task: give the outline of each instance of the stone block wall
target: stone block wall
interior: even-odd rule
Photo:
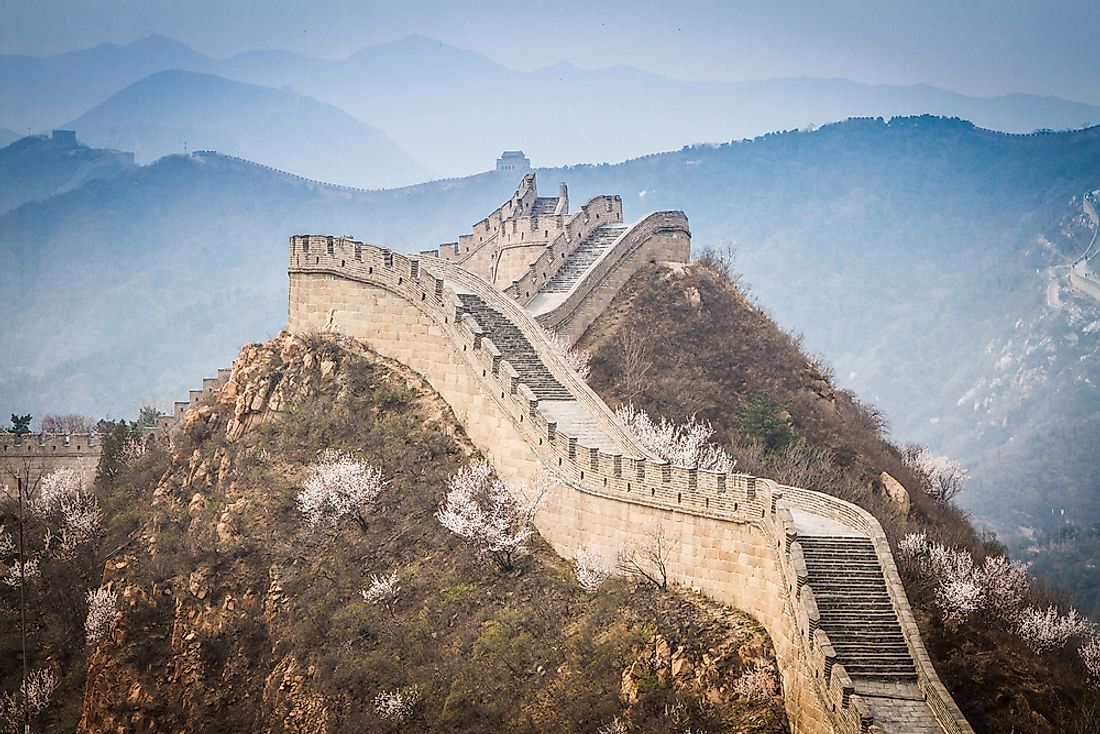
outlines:
[[[690,233],[686,216],[681,212],[655,212],[639,221],[620,237],[614,245],[595,265],[589,276],[580,281],[563,303],[553,310],[539,316],[539,322],[571,343],[576,343],[591,324],[609,306],[612,299],[638,269],[655,262],[676,262],[685,263],[690,261]]]
[[[7,433],[0,433],[0,485],[9,485],[13,493],[16,474],[32,481],[60,469],[75,469],[89,485],[94,478],[102,446],[98,434],[32,434],[17,436]]]
[[[818,615],[788,507],[811,505],[881,534],[876,521],[860,509],[836,499],[749,476],[676,467],[647,455],[621,427],[603,404],[544,344],[538,327],[514,300],[472,275],[444,261],[424,261],[342,238],[296,237],[291,240],[289,329],[296,334],[334,330],[363,340],[380,353],[415,368],[447,400],[473,440],[505,480],[532,480],[546,470],[558,481],[537,521],[540,531],[562,556],[571,557],[582,543],[609,555],[622,543],[642,540],[659,525],[671,539],[670,578],[752,613],[769,629],[780,661],[787,709],[795,732],[859,734],[873,730],[869,710],[836,657],[825,633],[817,627]],[[448,282],[477,295],[520,327],[554,374],[622,450],[612,451],[584,445],[547,417],[532,393],[464,309]],[[946,732],[969,734],[970,730],[931,668],[914,625],[886,545],[876,544],[890,591],[918,667],[921,685]]]

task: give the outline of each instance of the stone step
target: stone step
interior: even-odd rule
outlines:
[[[915,667],[895,612],[873,544],[868,538],[833,536],[800,536],[798,538],[806,565],[809,584],[813,590],[820,617],[820,628],[828,635],[839,660],[851,676],[908,680],[915,678]]]
[[[507,360],[517,372],[520,380],[528,385],[539,400],[572,400],[573,396],[553,375],[539,357],[528,340],[514,323],[490,307],[475,294],[460,294],[460,298],[466,311],[472,315],[485,334],[501,352],[502,359]]]
[[[569,291],[587,270],[611,245],[628,227],[623,224],[605,224],[595,229],[570,255],[551,279],[539,291],[543,293],[559,293]]]

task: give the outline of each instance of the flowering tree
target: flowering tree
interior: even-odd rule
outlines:
[[[598,734],[628,734],[629,730],[628,724],[618,716],[614,716],[612,720],[600,728]]]
[[[1096,636],[1094,625],[1074,608],[1062,613],[1054,604],[1044,608],[1026,605],[1032,590],[1026,567],[1003,556],[989,556],[980,564],[975,564],[969,552],[929,541],[924,533],[907,534],[898,544],[897,557],[902,565],[935,585],[936,601],[945,619],[957,622],[965,621],[972,613],[981,612],[1018,636],[1037,653],[1045,653],[1062,648],[1073,638],[1087,638],[1078,650],[1089,676],[1100,680],[1100,637]]]
[[[733,691],[738,697],[753,702],[761,702],[769,700],[775,696],[778,688],[778,682],[775,674],[770,665],[759,662],[744,671],[733,684]]]
[[[1079,654],[1083,661],[1090,678],[1094,682],[1100,682],[1100,636],[1092,636],[1086,643],[1079,648]]]
[[[398,574],[394,571],[386,575],[372,574],[368,588],[360,589],[360,593],[366,602],[373,605],[382,605],[393,615],[396,602],[401,590]]]
[[[37,557],[30,557],[21,563],[17,558],[10,563],[7,574],[4,578],[4,583],[13,588],[18,588],[22,583],[30,581],[40,576],[41,572],[39,561]]]
[[[1033,607],[1026,607],[1020,614],[1017,624],[1017,630],[1022,639],[1034,650],[1041,653],[1060,648],[1066,644],[1071,638],[1089,633],[1091,626],[1087,619],[1073,609],[1065,614],[1060,614],[1058,608],[1051,604],[1046,610]]]
[[[962,491],[968,478],[966,469],[956,460],[932,454],[928,448],[911,442],[902,449],[902,457],[907,466],[924,479],[926,491],[935,500],[941,502],[949,501]]]
[[[547,340],[557,355],[570,367],[575,371],[582,380],[586,379],[590,373],[590,354],[587,350],[574,348],[562,337],[557,333],[547,331]]]
[[[487,462],[479,462],[463,468],[451,478],[445,499],[436,516],[440,523],[453,533],[465,539],[494,561],[502,571],[513,570],[515,559],[525,551],[526,542],[534,532],[533,519],[550,482],[546,479],[534,488],[523,485],[509,487],[496,477]]]
[[[979,566],[968,551],[930,542],[925,533],[908,534],[898,545],[898,558],[904,565],[935,584],[937,604],[946,619],[958,623],[964,622],[972,613],[985,612],[1011,626],[1015,624],[1031,588],[1025,565],[1012,561],[1004,556],[989,556]]]
[[[377,694],[373,701],[375,713],[381,718],[392,723],[402,723],[408,721],[412,716],[421,698],[420,690],[412,686],[390,691],[384,691]]]
[[[385,485],[380,470],[362,462],[345,452],[330,449],[322,452],[317,462],[310,467],[303,488],[298,494],[296,500],[297,507],[310,525],[316,527],[323,526],[334,527],[345,517],[355,521],[364,533],[367,528],[366,512],[374,504]]]
[[[87,614],[85,620],[85,632],[87,644],[93,646],[105,638],[113,625],[117,615],[117,593],[111,590],[103,588],[89,590],[87,594]]]
[[[6,693],[0,696],[0,726],[13,734],[22,730],[24,701],[31,717],[38,717],[48,706],[58,682],[58,677],[52,669],[42,668],[30,672],[21,684],[18,694]]]
[[[574,571],[580,586],[587,591],[594,592],[612,575],[612,569],[606,561],[603,556],[589,546],[578,547],[575,558]]]
[[[707,421],[700,421],[693,417],[686,422],[678,425],[664,418],[655,421],[644,411],[628,404],[621,407],[616,411],[616,416],[634,435],[645,448],[674,465],[687,467],[726,472],[733,472],[737,463],[716,444],[710,443],[715,430]]]
[[[37,494],[30,503],[29,510],[35,515],[46,522],[46,551],[56,544],[60,557],[71,558],[80,546],[97,540],[101,533],[102,514],[96,496],[85,487],[83,479],[77,470],[61,469],[51,473],[42,480]]]

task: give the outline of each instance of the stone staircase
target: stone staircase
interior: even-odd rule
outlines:
[[[502,359],[508,361],[518,374],[520,380],[526,384],[540,401],[573,401],[573,394],[555,378],[518,327],[502,314],[488,306],[480,297],[474,294],[462,293],[459,297],[466,312],[470,313],[482,329],[485,335],[500,351]]]
[[[916,680],[916,670],[888,592],[881,567],[870,539],[850,536],[807,536],[799,534],[798,540],[801,545],[808,572],[808,581],[816,597],[821,627],[828,636],[837,654],[837,659],[853,679],[867,678],[903,681]]]
[[[612,244],[630,226],[625,224],[606,224],[597,228],[583,241],[577,247],[551,279],[540,289],[540,293],[562,293],[570,291],[588,269]]]

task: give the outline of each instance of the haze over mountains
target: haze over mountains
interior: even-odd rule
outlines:
[[[255,51],[217,60],[161,35],[120,46],[106,44],[85,50],[45,57],[0,56],[0,98],[22,100],[0,110],[0,126],[22,131],[39,131],[66,124],[92,123],[80,116],[147,76],[172,69],[198,72],[281,90],[263,105],[276,117],[295,99],[313,109],[312,129],[318,137],[336,136],[347,130],[348,120],[292,94],[306,95],[350,114],[366,125],[376,127],[437,176],[459,176],[486,169],[502,148],[522,147],[537,164],[615,161],[691,143],[729,140],[858,116],[932,114],[963,117],[987,128],[1024,133],[1038,128],[1069,129],[1100,122],[1100,107],[1054,98],[1021,94],[979,99],[927,86],[873,86],[841,79],[791,78],[741,82],[688,82],[623,66],[588,71],[565,63],[533,71],[517,71],[498,64],[479,52],[458,49],[419,35],[368,48],[343,60],[331,61],[283,51]],[[159,120],[140,126],[124,117],[129,109],[149,109],[154,99],[166,99],[173,87],[163,79],[127,89],[124,105],[117,99],[96,112],[92,129],[77,131],[90,142],[133,139],[152,151],[182,151],[181,134],[193,135],[192,148],[212,148],[224,140],[242,141],[240,131],[252,129],[255,117],[248,104],[259,92],[246,87],[203,91],[208,128],[171,129]],[[334,175],[329,163],[302,153],[297,174],[344,183],[357,183]],[[269,138],[287,150],[296,146],[295,125],[271,129]],[[387,181],[412,183],[412,171],[394,171]],[[259,162],[277,166],[266,148],[250,152]]]
[[[1061,527],[1061,509],[1079,525],[1100,521],[1095,446],[1100,445],[1100,304],[1065,287],[1065,264],[1085,248],[1092,226],[1081,212],[1081,195],[1100,187],[1100,130],[1016,137],[977,129],[966,122],[928,118],[853,120],[811,132],[768,135],[757,140],[653,155],[619,164],[539,170],[544,189],[566,180],[574,203],[603,192],[622,193],[628,220],[662,207],[684,209],[690,218],[696,250],[736,240],[740,272],[783,326],[803,332],[808,347],[836,365],[840,381],[884,409],[899,440],[919,439],[966,462],[975,480],[962,502],[1007,534]],[[412,251],[453,239],[511,194],[516,177],[493,173],[390,191],[358,192],[315,184],[236,160],[206,156],[175,156],[15,209],[0,217],[0,291],[8,295],[15,328],[0,333],[0,347],[9,357],[0,376],[0,411],[133,414],[142,398],[166,403],[231,358],[242,342],[264,339],[280,330],[285,320],[287,234],[334,231]]]
[[[171,70],[157,72],[132,84],[63,127],[77,130],[88,145],[133,150],[139,163],[150,163],[161,157],[191,149],[213,149],[270,165],[297,174],[347,185],[378,188],[399,185],[428,178],[428,170],[399,147],[381,131],[364,124],[339,109],[286,90],[272,89],[193,72]]]

